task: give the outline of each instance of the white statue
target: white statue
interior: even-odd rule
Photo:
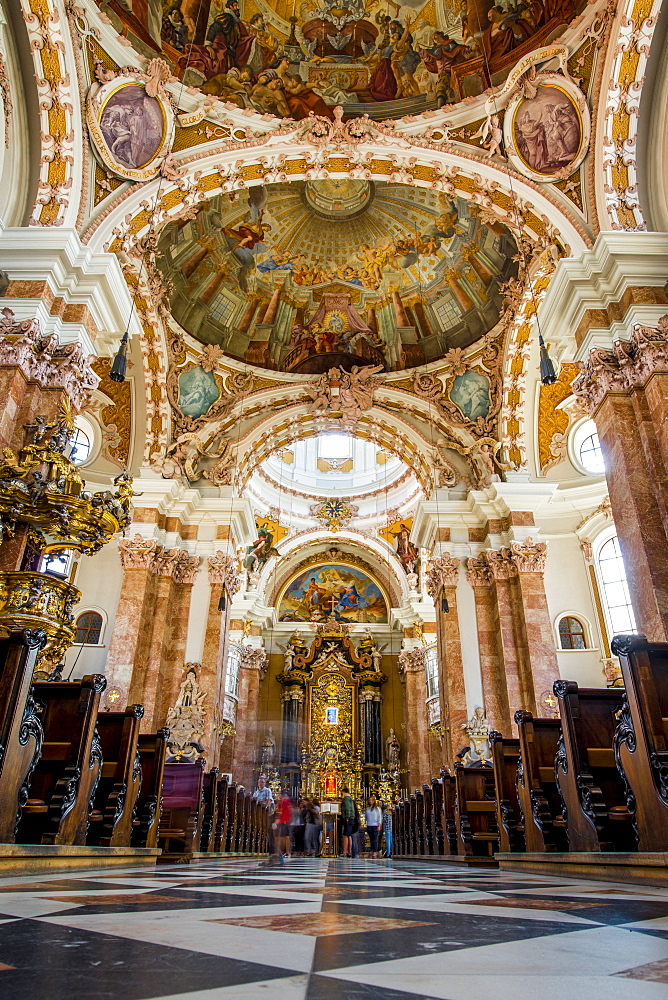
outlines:
[[[276,753],[276,742],[272,727],[270,726],[263,742],[262,751],[262,764],[263,770],[271,767],[275,761]]]
[[[484,709],[480,706],[476,706],[471,718],[461,726],[464,733],[469,737],[470,743],[469,749],[462,758],[462,763],[468,766],[491,766],[492,756],[489,741],[490,726],[484,714]]]

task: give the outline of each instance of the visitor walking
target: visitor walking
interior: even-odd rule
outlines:
[[[313,834],[315,855],[320,857],[321,853],[322,814],[321,813],[320,802],[317,798],[313,798],[311,803],[314,817],[314,825],[315,829]]]
[[[374,796],[370,796],[368,800],[367,807],[365,811],[366,826],[370,841],[371,858],[377,858],[379,850],[379,837],[382,825],[382,811]]]
[[[273,828],[275,824],[275,803],[271,789],[267,786],[265,777],[260,775],[257,782],[257,787],[252,796],[253,800],[258,802],[267,808],[268,840],[268,853],[270,857],[274,854],[274,835]]]
[[[316,820],[314,807],[308,798],[302,799],[302,806],[300,814],[304,824],[304,842],[305,856],[310,857],[314,857],[317,849],[316,836],[317,831],[316,826]]]
[[[292,820],[292,803],[287,791],[283,789],[276,816],[277,821],[276,832],[276,848],[278,856],[283,860],[289,860],[290,856],[290,828]]]

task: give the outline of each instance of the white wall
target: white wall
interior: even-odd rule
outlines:
[[[74,610],[75,620],[83,611],[94,610],[102,613],[104,622],[100,645],[95,646],[74,646],[68,652],[65,659],[67,673],[77,661],[72,674],[72,680],[91,673],[104,673],[114,621],[122,584],[123,574],[116,542],[111,542],[92,557],[84,556],[80,558],[75,584],[82,593],[81,600]]]

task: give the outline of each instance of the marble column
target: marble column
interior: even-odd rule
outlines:
[[[415,648],[411,650],[406,649],[401,652],[398,659],[399,669],[404,685],[404,698],[406,746],[407,785],[410,790],[421,787],[423,783],[431,781],[431,762],[426,701],[426,682],[424,664],[424,656],[422,648]]]
[[[213,276],[200,295],[201,302],[207,305],[211,303],[225,279],[225,272],[218,272]]]
[[[208,569],[210,588],[209,604],[204,639],[200,675],[200,686],[207,694],[207,704],[212,707],[205,720],[205,746],[207,750],[207,758],[213,767],[217,765],[220,745],[213,728],[220,720],[225,694],[225,673],[229,636],[229,623],[232,598],[241,585],[236,570],[236,559],[218,550],[214,555],[208,558]],[[226,596],[226,609],[221,611],[220,605],[223,592]]]
[[[194,272],[208,255],[210,251],[209,246],[200,246],[197,251],[188,258],[183,264],[181,269],[185,277],[187,278],[191,277]]]
[[[437,642],[439,669],[439,692],[442,726],[444,734],[442,742],[442,765],[451,767],[461,726],[468,718],[457,601],[460,560],[447,552],[432,561],[427,581],[427,589],[436,607]],[[443,595],[447,601],[449,611],[445,613],[440,609]]]
[[[191,554],[184,550],[178,550],[178,554],[172,566],[172,582],[171,595],[164,634],[163,649],[159,670],[153,722],[153,732],[165,725],[168,710],[176,701],[183,672],[192,590],[201,560],[200,556]],[[207,699],[207,715],[213,716],[213,704]]]
[[[253,295],[248,302],[243,314],[238,324],[239,332],[246,333],[249,329],[258,307],[258,300],[256,295]]]
[[[623,556],[637,628],[652,641],[668,641],[668,443],[666,427],[665,374],[668,369],[668,317],[663,317],[655,330],[637,326],[629,341],[618,341],[611,352],[599,347],[591,351],[581,373],[573,384],[573,390],[586,404],[595,422],[609,475],[608,486],[612,512]]]
[[[479,651],[485,714],[492,727],[502,733],[509,734],[511,730],[511,720],[506,683],[504,649],[501,638],[502,630],[495,586],[495,578],[483,552],[479,556],[467,558],[467,580],[474,590]]]
[[[526,664],[530,672],[530,678],[523,678],[520,696],[525,701],[518,706],[541,714],[543,695],[552,693],[553,683],[560,677],[553,630],[544,586],[544,573],[547,556],[547,544],[527,538],[524,542],[512,541],[510,547],[513,561],[517,571],[516,583],[522,620],[527,657]],[[511,700],[511,711],[514,717],[514,707]]]
[[[270,326],[274,323],[280,302],[282,287],[277,287],[274,290],[264,315],[262,322],[263,325]]]
[[[459,276],[456,271],[451,269],[446,271],[444,276],[447,283],[454,295],[461,309],[465,313],[474,307],[475,304],[458,280]]]
[[[244,645],[242,654],[239,675],[238,701],[236,719],[236,732],[232,772],[234,781],[243,784],[248,790],[253,788],[253,772],[260,759],[260,750],[258,728],[260,685],[266,673],[267,665],[267,657],[264,649]]]
[[[116,689],[122,694],[118,704],[123,707],[129,703],[143,703],[137,693],[144,693],[139,675],[145,662],[151,630],[148,624],[152,621],[155,603],[155,561],[163,551],[156,539],[145,539],[137,533],[132,539],[122,539],[117,543],[123,572],[123,579],[111,637],[105,673],[107,680],[107,690]]]
[[[535,711],[531,706],[534,702],[527,646],[520,605],[522,599],[517,586],[517,568],[509,548],[503,548],[499,550],[486,550],[484,554],[493,575],[498,619],[500,646],[502,654],[508,712],[508,727],[500,730],[504,734],[510,733],[510,724],[517,709],[521,708],[531,711]]]

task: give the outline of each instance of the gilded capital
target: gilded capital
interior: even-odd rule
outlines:
[[[608,393],[628,392],[634,389],[643,387],[654,371],[668,371],[668,314],[660,319],[656,329],[639,325],[634,328],[630,340],[620,340],[614,343],[611,351],[601,347],[592,349],[578,376],[572,383],[573,392],[583,401],[592,415]]]
[[[436,559],[432,560],[427,577],[427,591],[435,602],[445,586],[454,587],[458,584],[460,559],[446,552]]]
[[[120,539],[118,543],[118,549],[123,570],[145,569],[149,570],[154,569],[155,562],[163,550],[155,538],[146,539],[137,533],[132,539]]]
[[[484,553],[474,557],[469,557],[466,561],[466,576],[467,580],[472,587],[490,587],[493,581],[493,577]]]
[[[522,573],[531,572],[544,572],[547,555],[547,543],[543,542],[535,542],[529,537],[523,542],[519,542],[515,541],[511,542],[512,557],[518,572]]]

